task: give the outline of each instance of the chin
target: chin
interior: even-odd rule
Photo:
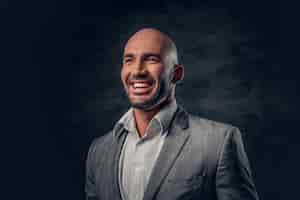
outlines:
[[[154,98],[156,97],[154,95],[153,97],[146,100],[144,98],[143,102],[142,100],[136,101],[138,100],[133,101],[133,100],[130,101],[132,106],[132,107],[146,111],[150,111],[160,106],[167,98],[166,96],[158,98]]]
[[[141,104],[149,104],[147,103],[152,102],[153,97],[145,97],[147,98],[139,97],[132,97],[130,98],[130,102],[132,105]]]

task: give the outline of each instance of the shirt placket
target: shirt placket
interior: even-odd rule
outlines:
[[[132,193],[132,199],[137,200],[141,200],[143,196],[144,187],[145,181],[145,154],[144,156],[145,152],[143,150],[143,142],[141,139],[137,138],[135,145],[133,157],[134,161],[131,175],[133,179],[132,184],[133,182],[132,189],[131,195]]]

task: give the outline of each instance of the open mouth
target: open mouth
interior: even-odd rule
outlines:
[[[129,89],[130,93],[132,93],[134,95],[144,95],[150,93],[153,87],[154,83],[154,81],[146,80],[133,80],[129,81]]]

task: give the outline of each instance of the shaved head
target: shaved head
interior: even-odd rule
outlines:
[[[126,49],[137,43],[140,45],[156,44],[159,48],[161,48],[162,55],[165,57],[169,64],[173,66],[178,64],[178,60],[177,49],[175,44],[169,36],[162,32],[154,28],[143,28],[132,35],[127,42],[124,49],[124,52],[126,52]]]
[[[175,86],[177,82],[183,78],[183,66],[178,64],[177,51],[175,44],[170,38],[170,37],[156,29],[150,28],[145,28],[140,30],[131,36],[124,47],[123,58],[123,64],[121,74],[121,78],[126,92],[131,103],[134,108],[144,110],[150,110],[157,109],[160,104],[168,102],[175,98]]]

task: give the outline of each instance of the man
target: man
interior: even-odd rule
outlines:
[[[105,135],[94,140],[90,147],[87,160],[86,173],[86,199],[91,200],[150,200],[154,199],[159,200],[199,199],[214,200],[254,200],[258,198],[254,184],[252,180],[248,160],[243,145],[241,135],[238,129],[232,126],[212,121],[188,114],[181,106],[177,105],[175,97],[175,85],[182,80],[184,75],[184,67],[178,63],[176,46],[172,40],[165,34],[155,29],[147,28],[136,32],[128,41],[124,49],[121,77],[127,95],[132,107],[116,124],[112,131]]]

